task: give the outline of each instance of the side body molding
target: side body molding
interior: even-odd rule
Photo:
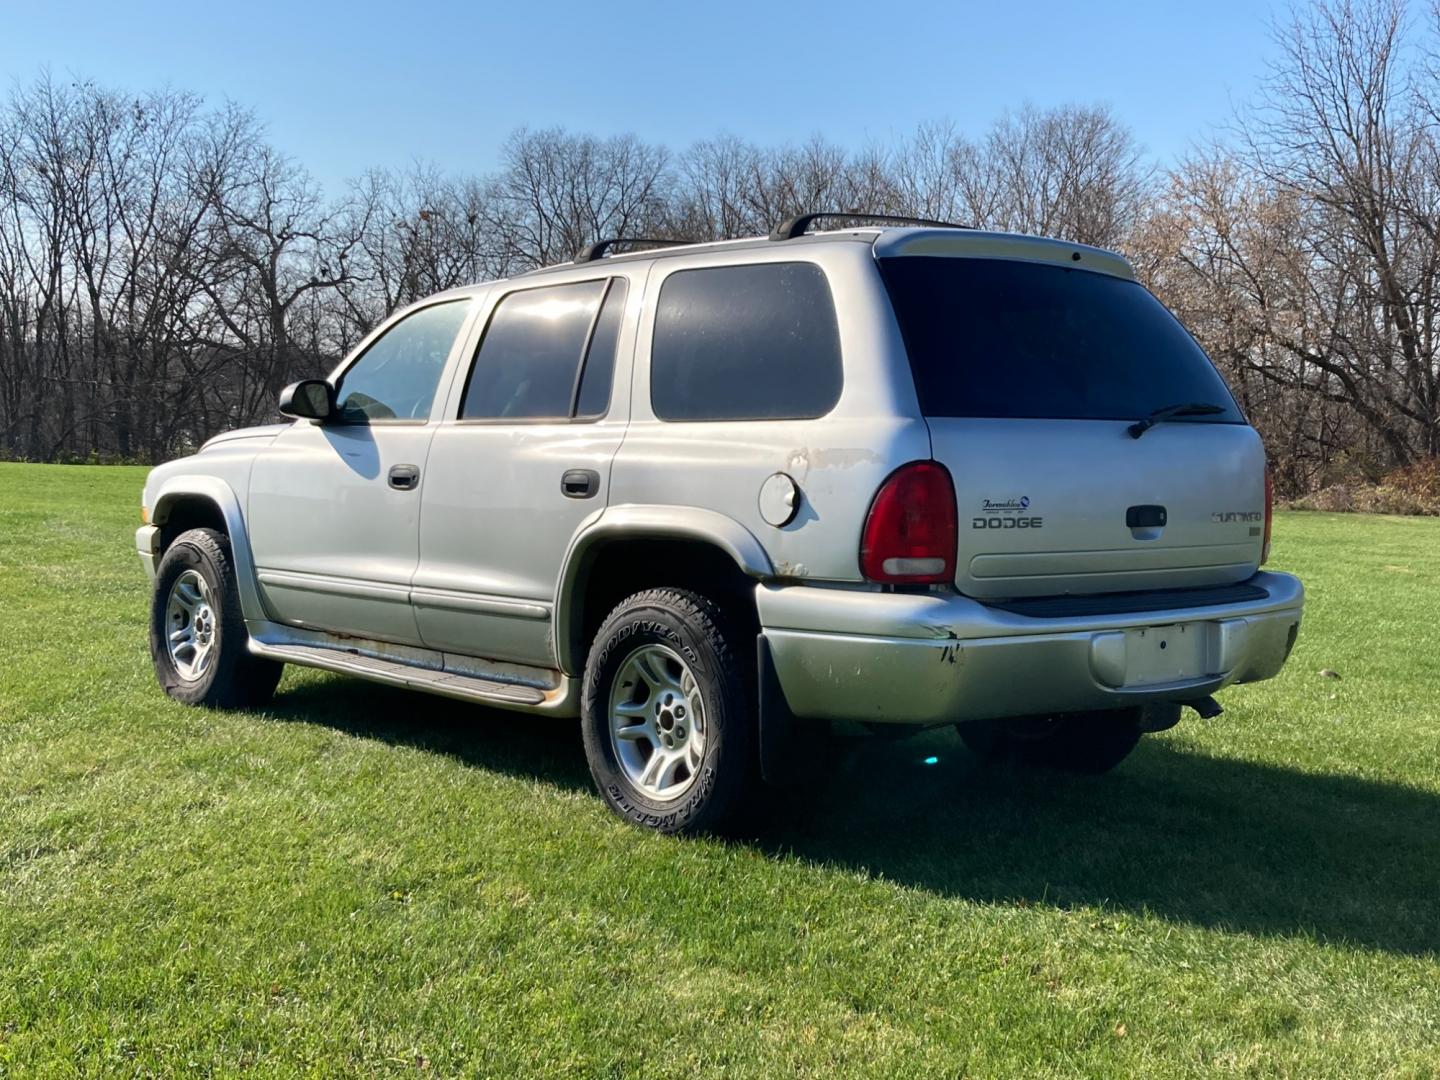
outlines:
[[[163,525],[168,519],[171,508],[182,500],[196,498],[206,499],[218,507],[226,523],[243,615],[247,621],[268,619],[257,585],[255,567],[244,514],[239,498],[229,483],[217,477],[186,473],[164,481],[156,495],[151,514],[153,523]]]
[[[694,507],[633,504],[611,506],[573,538],[563,561],[556,596],[554,627],[556,655],[560,669],[568,675],[580,675],[580,604],[576,602],[577,591],[584,588],[587,572],[599,551],[609,543],[645,539],[679,539],[703,542],[723,550],[746,575],[760,580],[774,575],[772,565],[762,545],[744,525],[717,511]]]

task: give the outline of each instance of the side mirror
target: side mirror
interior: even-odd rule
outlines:
[[[321,421],[331,418],[335,410],[334,390],[326,381],[313,379],[299,381],[288,386],[280,393],[279,410],[282,414],[293,417]]]

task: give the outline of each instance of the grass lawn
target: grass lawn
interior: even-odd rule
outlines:
[[[592,794],[575,724],[519,717],[291,668],[267,712],[224,715],[177,706],[157,689],[145,644],[146,583],[133,550],[141,469],[0,465],[0,1076],[234,1074],[693,1076],[1122,1076],[1149,1075],[1440,1076],[1440,520],[1285,514],[1276,522],[1276,566],[1302,574],[1310,594],[1298,649],[1279,680],[1223,693],[1224,716],[1151,737],[1111,776],[1063,781],[979,768],[951,732],[860,745],[808,806],[791,805],[748,843],[664,840],[623,825]]]

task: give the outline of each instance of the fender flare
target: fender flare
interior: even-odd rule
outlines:
[[[680,539],[704,542],[726,553],[743,573],[758,580],[773,576],[773,566],[758,539],[743,524],[719,512],[696,507],[630,504],[609,507],[574,535],[563,560],[556,596],[553,628],[556,656],[560,669],[568,675],[580,675],[576,591],[599,550],[611,542],[650,539]]]
[[[216,477],[198,476],[181,476],[164,481],[156,495],[152,513],[152,524],[163,525],[169,517],[170,508],[182,500],[200,498],[215,504],[224,519],[229,540],[243,616],[247,621],[268,618],[258,587],[255,567],[243,510],[239,499],[233,488],[225,481]]]

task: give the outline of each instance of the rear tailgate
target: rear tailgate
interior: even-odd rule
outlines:
[[[1035,596],[1189,587],[1238,582],[1250,577],[1260,564],[1263,524],[1263,452],[1258,434],[1246,425],[1162,424],[1136,441],[1121,423],[1068,420],[930,419],[933,456],[951,469],[960,513],[956,586],[976,598]]]
[[[928,234],[921,256],[899,244],[877,245],[880,267],[906,343],[919,401],[932,433],[932,454],[950,470],[956,487],[960,529],[955,583],[963,593],[980,598],[1062,595],[1214,585],[1241,581],[1255,572],[1261,559],[1264,518],[1264,451],[1258,434],[1248,426],[1214,366],[1165,307],[1131,277],[1123,261],[1043,241],[1027,241],[1026,257],[984,257],[985,246],[956,233],[953,240]],[[1135,438],[1128,427],[1156,410],[1185,403],[1210,406],[1214,415],[1173,417]]]

